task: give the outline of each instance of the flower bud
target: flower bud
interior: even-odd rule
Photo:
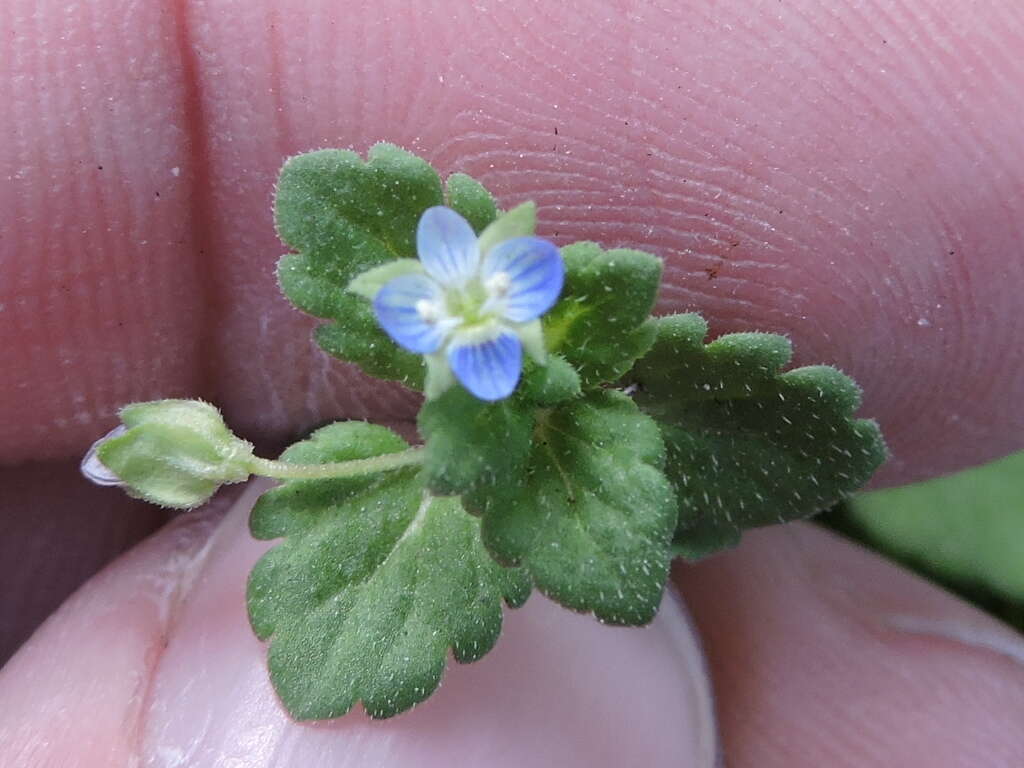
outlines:
[[[82,471],[90,480],[105,485],[120,484],[129,495],[168,507],[191,508],[204,503],[223,484],[245,481],[250,474],[249,464],[252,457],[252,445],[234,436],[224,422],[218,410],[205,402],[190,400],[163,400],[129,405],[119,411],[123,424],[95,444],[82,462]]]

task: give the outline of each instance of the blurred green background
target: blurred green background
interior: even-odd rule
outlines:
[[[922,483],[862,494],[818,518],[822,523],[898,561],[959,594],[1024,632],[1024,451],[992,463]]]

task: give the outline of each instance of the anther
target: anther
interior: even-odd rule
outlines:
[[[506,295],[511,285],[511,276],[505,271],[496,273],[487,279],[485,286],[487,290],[491,295],[502,296]]]
[[[430,323],[434,323],[438,321],[440,316],[439,309],[436,303],[425,299],[421,299],[416,302],[415,307],[416,311],[425,322]]]

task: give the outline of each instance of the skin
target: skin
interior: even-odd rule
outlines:
[[[267,213],[273,180],[284,157],[309,148],[395,141],[447,171],[466,171],[483,181],[506,207],[531,198],[541,207],[539,233],[561,244],[582,238],[651,250],[667,261],[660,310],[701,310],[715,333],[759,328],[791,335],[799,362],[832,362],[865,387],[863,414],[879,418],[893,453],[877,484],[915,481],[1022,448],[1024,360],[1020,354],[1024,211],[1024,59],[1024,10],[1018,2],[945,3],[938,0],[634,3],[372,3],[235,1],[173,2],[10,0],[0,4],[0,179],[0,350],[0,444],[2,635],[8,649],[94,568],[164,521],[164,514],[78,480],[73,464],[124,402],[185,395],[216,401],[236,430],[268,451],[329,418],[362,418],[407,425],[417,405],[409,394],[326,358],[306,339],[314,323],[279,298],[271,269],[281,250]],[[243,531],[252,490],[177,520],[89,581],[0,672],[0,763],[23,766],[309,765],[311,757],[340,765],[712,765],[716,752],[708,677],[684,610],[671,594],[654,626],[644,631],[607,629],[532,597],[487,660],[451,671],[438,695],[412,713],[382,725],[361,716],[305,727],[287,721],[265,679],[263,648],[250,636],[241,602],[244,577],[261,550]],[[738,550],[674,571],[710,663],[722,753],[730,766],[1009,766],[1024,763],[1024,642],[1009,629],[917,578],[814,528],[798,525],[752,533]]]

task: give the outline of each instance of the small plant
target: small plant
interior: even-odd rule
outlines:
[[[284,706],[298,719],[338,718],[360,701],[372,717],[394,716],[429,696],[440,682],[449,651],[459,663],[478,660],[494,646],[500,632],[504,605],[518,608],[535,588],[564,606],[617,625],[643,625],[656,614],[672,557],[698,558],[734,545],[747,528],[805,518],[858,490],[887,455],[876,423],[853,418],[861,396],[854,382],[831,366],[785,369],[792,351],[786,337],[761,333],[733,333],[706,343],[707,324],[695,313],[651,317],[663,264],[649,253],[582,242],[560,248],[535,235],[535,208],[530,202],[501,213],[488,191],[467,175],[452,174],[444,185],[428,163],[392,145],[378,144],[365,161],[351,151],[325,150],[290,158],[282,170],[274,206],[280,238],[292,249],[277,265],[282,291],[299,309],[328,320],[314,334],[323,350],[379,378],[395,380],[426,395],[417,422],[423,446],[412,447],[388,429],[359,421],[326,425],[273,460],[256,457],[250,444],[234,436],[213,406],[197,401],[169,400],[125,406],[121,426],[96,444],[82,465],[88,476],[160,505],[185,509],[204,503],[220,486],[260,474],[282,482],[259,499],[250,516],[253,537],[282,540],[257,563],[248,582],[248,608],[254,632],[269,643],[269,672]]]

